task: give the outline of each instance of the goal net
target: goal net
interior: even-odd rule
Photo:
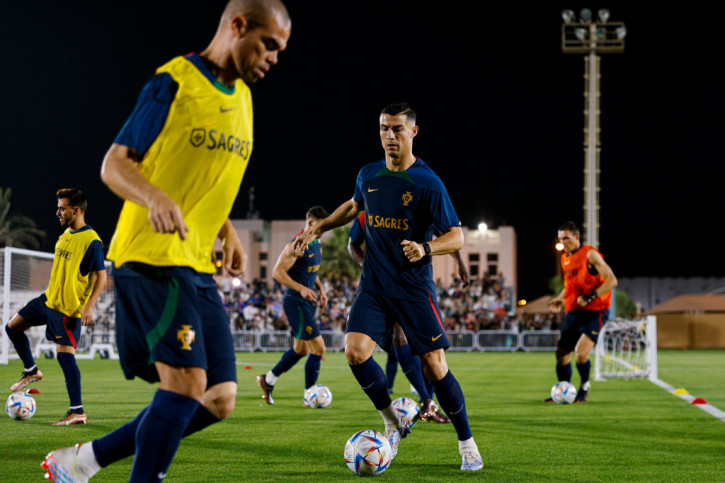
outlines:
[[[19,358],[5,332],[5,327],[16,313],[28,302],[46,290],[49,282],[55,254],[9,247],[5,247],[0,254],[0,313],[2,317],[2,330],[0,334],[0,364],[8,364],[9,360]],[[113,280],[109,273],[107,285],[94,307],[94,324],[82,328],[76,351],[76,358],[81,359],[93,359],[98,353],[103,357],[117,358],[115,343],[115,305],[113,293]],[[47,357],[56,357],[56,345],[45,339],[45,325],[31,328],[25,333],[29,338],[34,357],[39,358],[43,354]]]
[[[608,321],[604,326],[596,346],[594,376],[595,380],[603,380],[611,378],[646,378],[653,381],[658,378],[657,369],[657,342],[656,317],[648,316],[637,320],[616,319]]]

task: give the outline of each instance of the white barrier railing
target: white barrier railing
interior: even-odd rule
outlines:
[[[521,333],[513,331],[458,331],[446,333],[452,346],[447,350],[467,352],[477,351],[481,352],[508,351],[555,351],[559,335],[559,331],[528,331]],[[239,352],[274,352],[287,350],[292,344],[292,337],[289,331],[232,331],[235,350]],[[114,331],[88,333],[84,331],[79,339],[76,353],[78,359],[94,359],[97,354],[104,358],[118,359]],[[343,351],[345,334],[337,331],[320,331],[328,351]],[[33,349],[36,358],[42,354],[49,358],[56,356],[56,345],[41,338]],[[17,355],[12,351],[9,359],[16,359]]]

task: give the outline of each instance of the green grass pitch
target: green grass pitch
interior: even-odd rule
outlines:
[[[594,381],[589,403],[565,406],[541,403],[555,381],[553,353],[447,353],[449,365],[464,390],[472,429],[486,466],[479,472],[461,472],[455,433],[451,425],[419,422],[401,443],[399,455],[379,480],[384,481],[425,481],[438,482],[484,480],[499,481],[646,481],[650,482],[721,481],[725,478],[725,423],[646,381]],[[319,382],[332,388],[333,402],[331,409],[303,409],[303,362],[281,377],[275,388],[275,406],[264,404],[254,376],[269,371],[281,353],[238,353],[239,388],[235,412],[230,418],[184,440],[167,475],[170,482],[236,481],[357,481],[344,464],[343,449],[348,437],[360,429],[382,429],[382,420],[353,378],[342,353],[327,353],[323,362]],[[141,381],[124,381],[117,360],[78,361],[82,373],[83,397],[89,425],[53,428],[50,424],[64,415],[68,403],[62,373],[56,361],[41,359],[37,362],[46,377],[36,384],[38,411],[27,423],[0,418],[0,481],[42,481],[43,470],[38,466],[48,451],[102,436],[131,418],[150,401],[155,387]],[[725,351],[660,351],[660,379],[725,410]],[[119,482],[129,480],[132,457],[103,469],[92,481]],[[8,389],[22,371],[19,360],[0,367],[0,379]],[[409,395],[409,384],[400,370],[396,379],[394,397]],[[375,358],[384,366],[385,355],[377,352]],[[576,370],[572,381],[578,385]]]

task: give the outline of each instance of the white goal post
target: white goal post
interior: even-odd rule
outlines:
[[[9,360],[18,358],[4,330],[11,318],[28,302],[46,290],[50,279],[54,254],[5,246],[0,257],[0,315],[2,319],[0,337],[0,364],[8,364]],[[94,308],[94,323],[92,329],[82,327],[76,355],[77,359],[93,359],[98,352],[103,357],[118,358],[115,348],[115,307],[112,278],[109,273],[107,285]],[[42,353],[49,357],[56,357],[56,345],[45,339],[45,326],[31,327],[26,333],[30,341],[34,357],[38,358]],[[111,262],[106,262],[107,269]]]
[[[652,380],[658,380],[657,351],[657,331],[656,316],[647,316],[641,319],[629,320],[618,318],[608,321],[604,326],[595,349],[595,356],[594,379],[599,381],[614,378],[645,378]]]

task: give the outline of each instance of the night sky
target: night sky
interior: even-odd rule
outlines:
[[[308,207],[318,203],[331,210],[352,196],[358,168],[384,156],[378,137],[378,113],[389,102],[404,100],[416,107],[420,129],[413,148],[444,180],[463,225],[473,228],[482,220],[492,227],[514,225],[518,238],[519,297],[531,299],[547,293],[547,279],[555,273],[554,241],[557,227],[566,220],[583,221],[583,56],[561,53],[561,10],[582,5],[552,3],[533,7],[484,5],[479,12],[452,9],[463,2],[437,2],[368,0],[359,2],[289,0],[293,26],[289,47],[265,79],[252,86],[255,105],[255,146],[232,217],[246,217],[250,186],[256,189],[255,208],[263,219],[300,219]],[[719,31],[696,10],[631,6],[611,8],[611,21],[625,21],[628,31],[624,54],[603,54],[601,93],[602,160],[600,249],[617,276],[722,276],[725,272],[722,197],[725,170],[722,151],[725,73]],[[56,188],[81,187],[90,198],[86,219],[108,244],[122,203],[99,180],[102,158],[134,106],[139,91],[158,66],[175,56],[205,49],[214,34],[224,2],[144,1],[112,2],[6,2],[0,14],[0,186],[13,188],[11,213],[31,216],[48,234],[42,249],[49,252],[61,230],[54,215]]]

